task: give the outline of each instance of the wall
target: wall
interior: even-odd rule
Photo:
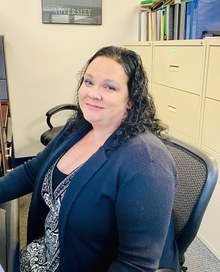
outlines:
[[[45,113],[49,108],[62,103],[71,103],[73,100],[77,74],[89,57],[98,49],[103,46],[110,45],[123,45],[126,41],[133,40],[137,40],[137,7],[140,1],[136,0],[132,1],[122,0],[102,0],[102,12],[103,18],[101,26],[42,24],[41,13],[41,1],[19,0],[10,0],[6,1],[0,0],[0,34],[5,35],[6,56],[9,85],[9,94],[11,105],[14,138],[15,154],[16,158],[32,156],[36,155],[43,147],[39,140],[41,135],[47,128],[45,120]]]

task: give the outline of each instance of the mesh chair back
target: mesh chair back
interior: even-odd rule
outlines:
[[[184,253],[197,234],[203,216],[215,186],[217,179],[217,166],[215,160],[206,154],[191,146],[176,140],[171,140],[167,141],[164,141],[175,162],[179,178],[179,183],[176,190],[173,212],[176,238],[180,253],[180,259],[184,260]]]

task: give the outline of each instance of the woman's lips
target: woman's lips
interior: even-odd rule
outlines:
[[[99,106],[94,104],[86,103],[87,107],[91,109],[103,109],[103,107]]]

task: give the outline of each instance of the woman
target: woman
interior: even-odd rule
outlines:
[[[0,183],[0,202],[6,201],[23,195],[32,192],[28,223],[28,246],[21,251],[21,271],[105,272],[113,272],[154,271],[161,267],[170,267],[179,272],[178,252],[174,237],[172,218],[172,208],[177,177],[171,156],[159,138],[164,135],[165,129],[156,117],[153,101],[148,92],[147,85],[147,79],[139,56],[132,51],[112,46],[100,49],[87,63],[82,72],[77,92],[78,111],[75,117],[71,118],[56,138],[36,157],[3,177]]]

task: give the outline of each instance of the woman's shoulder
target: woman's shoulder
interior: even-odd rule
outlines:
[[[169,171],[175,170],[175,165],[172,157],[162,140],[155,135],[149,131],[145,132],[132,138],[125,144],[121,146],[121,153],[125,156],[127,161],[132,161],[132,163],[145,167],[149,166],[151,169],[153,164],[155,168],[160,167]]]
[[[147,153],[152,155],[157,156],[157,154],[161,154],[161,152],[167,154],[169,157],[170,155],[170,154],[163,142],[162,140],[151,132],[149,131],[144,132],[146,133],[142,133],[130,139],[125,146],[126,148],[131,149],[136,153],[137,152],[143,153],[145,154]]]
[[[134,137],[124,144],[119,148],[118,153],[115,154],[114,159],[117,163],[116,164],[121,166],[119,171],[122,177],[135,177],[142,178],[146,180],[152,179],[156,178],[160,180],[163,185],[165,179],[172,181],[174,186],[176,186],[178,179],[175,164],[172,157],[170,153],[164,144],[162,140],[155,135],[150,132],[145,133],[141,134]],[[121,180],[122,184],[126,179],[126,178]]]

